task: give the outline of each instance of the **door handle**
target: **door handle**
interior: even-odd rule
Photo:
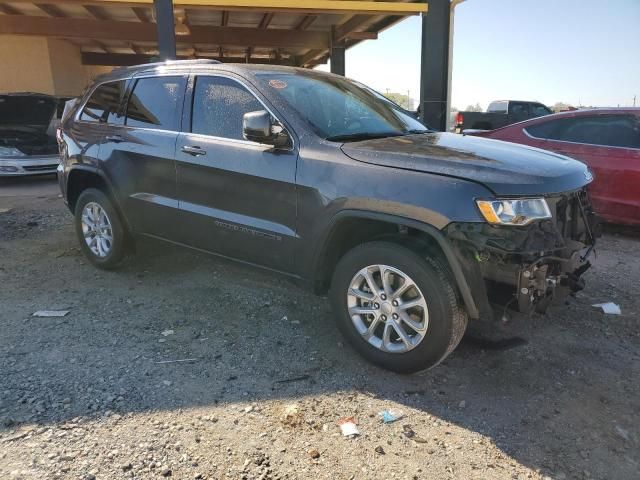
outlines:
[[[189,154],[193,156],[201,156],[206,155],[207,152],[205,150],[198,146],[183,146],[181,149],[182,152]]]
[[[110,136],[106,136],[106,140],[110,142],[119,143],[123,142],[124,140],[122,136],[120,135],[108,135]]]

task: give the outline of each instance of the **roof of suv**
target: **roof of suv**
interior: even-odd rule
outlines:
[[[278,73],[301,71],[310,72],[311,70],[298,67],[285,66],[279,65],[257,64],[224,63],[214,60],[180,60],[176,61],[171,61],[137,65],[133,66],[116,68],[111,71],[96,78],[96,82],[102,82],[114,79],[120,79],[134,76],[145,73],[164,73],[172,71],[179,72],[192,69],[203,70],[221,70],[239,73],[272,72],[280,72]],[[316,72],[322,75],[333,75],[326,72]]]

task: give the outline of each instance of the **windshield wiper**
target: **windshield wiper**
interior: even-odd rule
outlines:
[[[426,129],[413,129],[402,132],[404,135],[419,134],[429,133],[432,130]]]
[[[361,132],[359,133],[346,134],[331,136],[326,138],[326,140],[337,142],[344,141],[344,142],[353,141],[391,137],[400,136],[404,134],[397,132],[380,132],[376,133],[366,132]]]

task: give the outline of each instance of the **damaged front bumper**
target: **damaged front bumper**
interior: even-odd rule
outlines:
[[[445,233],[459,259],[481,318],[496,317],[491,305],[496,304],[522,312],[537,311],[543,314],[551,303],[583,288],[582,274],[591,266],[589,260],[594,250],[595,240],[599,233],[598,222],[591,209],[587,193],[585,189],[575,192],[567,193],[546,198],[553,218],[532,223],[526,226],[497,226],[484,223],[452,223],[445,229]]]

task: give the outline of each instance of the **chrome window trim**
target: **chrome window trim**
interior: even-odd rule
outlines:
[[[239,146],[248,147],[256,149],[267,150],[274,148],[273,145],[261,143],[245,140],[233,139],[229,138],[210,135],[188,132],[181,132],[185,135],[187,135],[190,137],[196,137],[200,138],[204,140],[208,140],[223,143],[228,143],[235,144]],[[283,150],[284,151],[291,151],[289,150]]]
[[[281,151],[294,151],[296,146],[296,138],[291,134],[290,130],[256,94],[253,88],[246,82],[224,72],[205,72],[201,73],[195,72],[191,72],[195,79],[192,95],[192,101],[190,106],[191,110],[191,124],[193,123],[193,99],[195,95],[195,90],[197,83],[197,77],[219,77],[226,78],[239,84],[246,88],[247,90],[264,108],[282,127],[287,133],[292,142],[292,146],[287,149],[281,149]],[[217,140],[222,140],[240,144],[245,144],[253,146],[259,145],[274,148],[273,145],[254,142],[244,139],[235,139],[191,132],[192,124],[188,126],[188,131],[181,132],[189,135],[196,135]]]

